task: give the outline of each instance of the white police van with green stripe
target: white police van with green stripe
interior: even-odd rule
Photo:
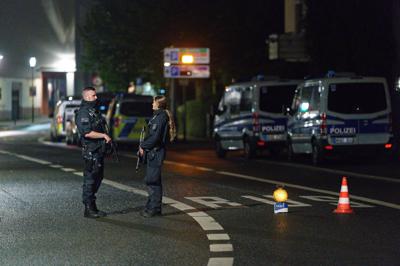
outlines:
[[[277,155],[285,148],[287,135],[286,128],[287,118],[284,113],[285,108],[291,104],[295,90],[300,81],[292,80],[283,80],[275,79],[274,80],[243,82],[245,83],[238,83],[227,86],[219,104],[218,108],[214,121],[214,130],[213,135],[215,142],[216,152],[219,157],[224,157],[227,151],[232,150],[244,149],[245,157],[250,158],[255,155],[257,150],[268,149],[273,155]]]
[[[386,80],[378,77],[368,77],[348,76],[342,77],[330,75],[330,77],[307,80],[298,87],[293,100],[288,121],[288,159],[292,160],[294,155],[301,154],[311,154],[313,164],[318,164],[330,155],[347,153],[353,155],[353,154],[370,152],[374,154],[389,153],[393,150],[392,120],[391,116],[392,112],[390,98]]]
[[[152,106],[153,97],[140,95],[122,93],[124,94],[118,94],[111,102],[106,117],[107,123],[110,129],[110,133],[114,141],[121,142],[138,142],[140,137],[140,133],[143,126],[147,125],[147,123],[151,118],[153,113]]]

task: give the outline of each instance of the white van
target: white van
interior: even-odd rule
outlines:
[[[213,137],[214,137],[217,156],[221,158],[225,156],[227,151],[232,150],[244,149],[245,156],[249,158],[253,157],[257,150],[268,149],[272,155],[278,155],[285,147],[287,134],[286,129],[287,118],[284,113],[285,109],[291,104],[295,90],[300,81],[292,80],[276,80],[255,81],[233,84],[226,87],[224,94],[221,99],[215,116]]]
[[[346,76],[348,77],[331,77],[307,80],[297,88],[289,114],[288,125],[288,159],[291,160],[295,154],[311,154],[313,164],[317,164],[324,160],[328,155],[343,153],[363,153],[367,152],[376,153],[380,152],[389,153],[393,148],[393,139],[390,96],[385,78],[373,77]]]

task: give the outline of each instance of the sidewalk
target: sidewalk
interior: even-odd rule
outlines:
[[[5,130],[19,129],[22,128],[33,125],[50,123],[51,120],[52,119],[46,116],[38,116],[40,117],[35,117],[34,122],[33,124],[31,119],[25,119],[17,120],[16,122],[12,120],[8,120],[0,121],[0,131]]]

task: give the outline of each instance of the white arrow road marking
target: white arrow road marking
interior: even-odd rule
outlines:
[[[218,204],[228,205],[234,207],[242,207],[243,205],[239,203],[233,202],[231,202],[225,199],[218,197],[202,196],[204,197],[185,197],[185,198],[205,206],[216,209],[223,207]]]

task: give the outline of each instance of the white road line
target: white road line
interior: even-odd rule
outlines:
[[[217,171],[216,173],[229,176],[250,180],[276,185],[278,184],[283,185],[287,187],[290,187],[303,190],[316,192],[326,194],[337,196],[340,194],[338,193],[321,189],[317,189],[299,185],[292,184],[275,180],[264,179],[256,177],[228,172],[222,171]],[[382,206],[383,206],[400,210],[400,205],[392,203],[377,200],[364,197],[360,196],[356,196],[351,194],[351,198]]]
[[[394,178],[365,174],[348,171],[331,169],[319,167],[305,165],[292,163],[279,162],[259,160],[254,160],[254,161],[266,164],[272,164],[277,165],[294,168],[298,168],[316,171],[331,173],[343,176],[350,176],[360,178],[376,180],[391,182],[396,183],[400,183],[400,178]],[[175,162],[173,161],[165,160],[164,163],[174,165],[185,167],[191,167],[199,170],[208,171],[217,171],[214,169],[208,168],[187,164]],[[48,142],[48,141],[39,140],[40,143],[51,146],[55,146],[63,148],[74,149],[74,146],[66,146],[65,144]],[[137,156],[128,154],[122,154],[120,155],[132,158],[137,158]]]
[[[49,167],[56,168],[63,168],[63,166],[61,165],[53,164],[48,166],[51,166]]]
[[[224,230],[223,227],[210,216],[204,212],[196,211],[191,215],[185,212],[183,213],[188,214],[205,230]],[[148,195],[146,191],[125,185],[108,179],[103,179],[103,183],[116,188],[122,190],[130,192],[144,196]],[[167,197],[163,197],[163,202],[168,202],[171,207],[176,207],[180,210],[196,210],[195,208],[190,206],[186,204]],[[37,162],[42,161],[32,157],[17,154],[13,153],[6,153],[26,160]],[[221,265],[221,264],[214,264],[217,262],[223,262],[215,258],[209,258],[208,265]],[[233,256],[228,258],[224,258],[225,264],[222,265],[233,265]],[[212,249],[211,246],[216,245],[213,249],[223,249],[223,247],[218,247],[218,244],[210,244],[210,250]],[[60,165],[48,165],[51,167],[58,168],[67,169]],[[73,174],[80,176],[84,176],[82,172],[74,172]],[[230,245],[231,247],[231,252],[233,249],[232,244],[224,244],[225,246]],[[4,154],[7,152],[0,152]],[[225,247],[226,250],[230,248]],[[196,216],[201,215],[202,216]]]
[[[278,162],[268,161],[258,160],[254,160],[261,163],[275,164],[276,165],[297,168],[310,170],[323,172],[336,174],[342,176],[350,176],[360,178],[377,180],[384,181],[392,182],[396,183],[400,183],[400,177],[398,178],[393,178],[380,176],[365,174],[348,171],[331,169],[319,167],[306,165],[292,163]]]
[[[217,234],[207,234],[208,239],[211,240],[230,240],[230,238],[228,234],[221,234],[215,233]]]
[[[202,227],[202,229],[206,231],[215,230],[224,230],[223,227],[210,216],[205,217],[201,217],[193,216],[195,217],[191,217]]]
[[[232,244],[210,244],[210,252],[231,252],[233,251],[233,247]]]
[[[22,155],[11,153],[8,154],[14,155],[19,158],[24,159],[29,161],[38,163],[44,165],[48,165],[52,163],[50,162],[39,159],[23,155]]]
[[[234,259],[230,257],[220,257],[216,258],[210,258],[209,262],[207,266],[229,266],[233,265]]]
[[[207,217],[208,215],[207,213],[200,211],[198,212],[191,212],[187,214],[191,216],[194,217]]]
[[[61,168],[62,171],[69,172],[74,172],[77,170],[70,168]]]

